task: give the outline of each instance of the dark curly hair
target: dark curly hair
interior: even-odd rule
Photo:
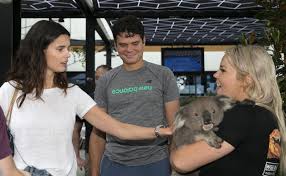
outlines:
[[[135,16],[131,15],[130,15],[123,17],[117,20],[112,27],[112,31],[115,43],[116,43],[117,39],[117,36],[121,34],[122,33],[126,33],[130,35],[131,36],[135,34],[139,34],[142,40],[144,41],[144,27],[140,20]]]
[[[18,100],[18,104],[20,108],[25,99],[26,95],[35,91],[35,98],[40,99],[43,92],[45,80],[47,64],[45,56],[44,51],[53,41],[61,35],[66,35],[70,36],[70,34],[61,24],[51,21],[41,20],[34,24],[28,32],[25,37],[21,42],[19,49],[14,60],[11,68],[8,74],[7,81],[13,81],[17,82],[16,88],[22,91],[23,93]],[[62,73],[55,73],[54,80],[54,85],[64,90],[65,94],[68,87],[68,83],[66,73],[64,72]]]

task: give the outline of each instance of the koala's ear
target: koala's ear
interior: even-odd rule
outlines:
[[[184,117],[183,119],[184,109],[185,111],[184,107],[180,109],[176,114],[175,120],[173,125],[175,130],[181,128],[183,125],[184,127],[185,121]]]
[[[182,107],[184,108],[180,109],[182,110],[182,114],[186,115],[190,114],[192,110],[190,109],[192,109],[190,104],[188,104]]]
[[[225,111],[232,108],[236,103],[237,105],[237,101],[234,100],[229,97],[222,95],[218,95],[220,96],[215,96],[215,99],[218,104],[218,106],[224,110]]]

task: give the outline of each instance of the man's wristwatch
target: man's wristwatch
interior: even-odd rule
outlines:
[[[160,137],[161,137],[159,133],[160,128],[164,127],[164,125],[159,125],[155,127],[154,132],[154,133],[157,138]]]

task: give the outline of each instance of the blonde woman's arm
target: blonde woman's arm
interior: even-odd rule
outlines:
[[[205,141],[199,141],[192,144],[186,145],[184,145],[175,150],[171,151],[171,155],[170,160],[171,164],[176,171],[183,173],[190,172],[195,170],[202,166],[203,166],[218,159],[223,157],[231,152],[235,149],[232,145],[225,141],[222,144],[221,148],[217,149],[208,145]]]

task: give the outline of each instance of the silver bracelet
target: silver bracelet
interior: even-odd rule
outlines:
[[[157,138],[160,137],[161,137],[159,133],[160,128],[164,127],[164,125],[159,125],[155,127],[154,132],[154,133]]]

